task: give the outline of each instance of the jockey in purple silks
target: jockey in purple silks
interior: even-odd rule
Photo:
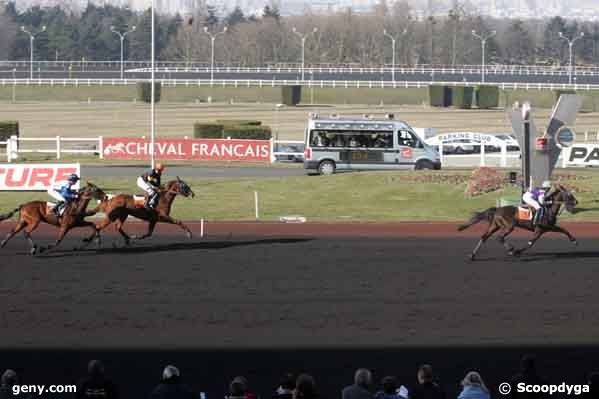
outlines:
[[[534,227],[541,221],[544,214],[544,202],[545,196],[551,187],[551,181],[543,181],[541,188],[532,188],[523,194],[523,202],[533,208],[535,212],[532,223]]]

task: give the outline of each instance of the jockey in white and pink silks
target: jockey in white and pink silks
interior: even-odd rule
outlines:
[[[544,206],[544,201],[546,193],[550,190],[551,186],[551,181],[543,181],[541,188],[531,188],[522,195],[523,202],[527,204],[535,210],[535,214],[533,220],[533,225],[537,225],[543,216]]]

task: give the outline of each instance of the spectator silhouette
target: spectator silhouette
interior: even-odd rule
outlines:
[[[274,399],[293,399],[293,392],[295,388],[295,384],[296,382],[294,376],[290,373],[286,373],[281,379],[281,381],[275,392],[273,396]]]
[[[444,392],[438,384],[434,382],[433,368],[429,365],[422,365],[419,369],[417,374],[418,384],[413,390],[410,399],[445,399],[445,395]]]
[[[179,370],[174,366],[168,364],[163,371],[161,383],[155,387],[150,397],[152,399],[196,399],[193,394],[190,388],[180,382],[180,378],[181,378]]]
[[[538,375],[536,365],[536,358],[532,355],[524,355],[521,360],[520,365],[520,372],[513,376],[510,381],[511,389],[509,396],[510,398],[525,399],[534,399],[547,398],[549,394],[540,392],[536,393],[530,392],[517,392],[517,385],[521,383],[539,385],[547,384],[547,381]]]
[[[315,399],[318,397],[316,389],[316,384],[314,378],[310,375],[306,374],[302,374],[298,376],[296,381],[293,399]]]
[[[466,375],[462,382],[463,389],[461,393],[459,394],[458,399],[490,399],[489,391],[481,377],[479,373],[474,371],[469,371]]]
[[[381,382],[382,390],[378,391],[374,396],[375,399],[408,399],[408,392],[407,388],[402,385],[398,383],[396,378],[392,376],[385,376]]]
[[[248,382],[246,378],[242,376],[237,376],[231,381],[229,389],[229,395],[226,396],[226,398],[231,399],[256,399],[257,395],[249,390],[248,386]]]
[[[91,398],[96,399],[119,399],[118,387],[110,380],[106,377],[103,363],[98,360],[92,360],[88,363],[87,372],[87,376],[80,381],[77,386],[76,399],[87,399]]]
[[[373,394],[368,390],[372,382],[372,376],[370,371],[366,369],[359,369],[355,372],[354,379],[354,384],[346,387],[342,391],[342,399],[373,399]]]
[[[19,395],[15,395],[12,390],[14,386],[19,384],[17,373],[13,370],[7,369],[2,375],[0,379],[0,399],[11,399],[9,398],[29,399],[31,396],[28,394],[20,393]]]

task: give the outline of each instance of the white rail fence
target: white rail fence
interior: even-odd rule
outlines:
[[[273,79],[267,80],[253,79],[155,79],[166,86],[203,87],[257,87],[262,88],[300,85],[311,88],[425,88],[431,85],[464,86],[480,85],[484,83],[475,81],[468,82],[460,81],[398,81],[380,80],[376,81],[352,80],[293,80]],[[147,82],[148,79],[27,79],[0,79],[0,86],[111,86],[134,85],[140,82]],[[599,84],[533,83],[492,83],[502,89],[547,90],[599,90]]]
[[[103,135],[96,138],[76,138],[56,136],[40,138],[11,136],[9,140],[0,142],[0,149],[4,148],[4,153],[0,152],[0,156],[4,156],[7,162],[17,161],[20,154],[36,153],[41,154],[53,154],[58,161],[65,154],[73,154],[78,155],[89,154],[103,159]],[[444,151],[444,147],[456,146],[449,143],[437,145],[443,167],[476,167],[480,166],[503,167],[520,167],[520,151],[507,151],[507,145],[503,145],[498,153],[485,150],[485,146],[481,146],[477,152],[468,154],[448,154]],[[304,152],[304,142],[291,140],[277,140],[270,138],[270,163],[289,161],[295,162],[303,160]],[[599,132],[594,137],[588,135],[581,143],[588,142],[599,142]],[[562,159],[560,164],[563,168],[568,166],[565,159]]]

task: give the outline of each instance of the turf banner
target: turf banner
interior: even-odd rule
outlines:
[[[73,173],[80,175],[80,164],[8,164],[4,165],[0,165],[0,191],[45,191],[56,184],[67,180],[68,176]]]
[[[154,142],[154,153],[156,159],[165,160],[195,160],[218,161],[259,161],[268,162],[270,158],[270,142],[266,140],[244,140],[212,139],[159,139]],[[146,160],[150,159],[150,140],[139,138],[104,138],[102,152],[104,159],[113,159]]]

